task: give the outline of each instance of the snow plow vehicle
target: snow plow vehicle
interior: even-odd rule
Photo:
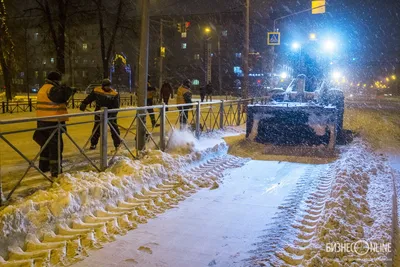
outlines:
[[[306,79],[305,75],[299,75],[297,78],[293,79],[286,90],[274,92],[269,103],[260,105],[260,104],[248,105],[247,112],[246,137],[253,141],[265,144],[288,146],[295,146],[299,145],[312,146],[324,146],[332,150],[335,148],[337,138],[341,135],[343,127],[344,99],[344,95],[342,91],[331,86],[325,81],[318,83],[313,81],[306,91]]]

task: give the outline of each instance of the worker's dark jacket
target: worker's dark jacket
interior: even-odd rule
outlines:
[[[100,110],[100,109],[105,107],[109,109],[115,109],[120,107],[120,98],[118,92],[117,92],[113,89],[107,92],[108,91],[103,90],[101,86],[97,87],[83,100],[82,105],[86,106],[95,101],[96,103],[95,111]]]
[[[173,90],[172,86],[168,83],[164,83],[161,88],[160,95],[162,98],[163,99],[168,99],[173,97]]]

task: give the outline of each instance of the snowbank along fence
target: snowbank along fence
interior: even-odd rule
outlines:
[[[110,164],[114,162],[117,156],[127,156],[137,159],[140,155],[136,136],[139,125],[143,125],[145,129],[145,136],[146,148],[164,150],[168,147],[169,137],[175,129],[183,128],[180,122],[185,113],[179,111],[178,107],[184,107],[188,110],[187,127],[195,132],[195,137],[200,138],[202,132],[208,132],[221,129],[227,126],[238,126],[246,123],[246,106],[251,103],[267,101],[263,98],[255,99],[236,100],[178,105],[159,105],[148,107],[135,107],[79,113],[47,117],[42,117],[41,120],[48,118],[56,119],[69,118],[66,129],[61,123],[54,127],[37,128],[38,118],[29,118],[6,120],[0,120],[0,145],[2,152],[0,160],[1,167],[0,178],[0,205],[4,205],[14,193],[26,194],[32,192],[35,185],[42,188],[48,182],[53,183],[54,181],[48,174],[43,172],[38,168],[37,164],[41,151],[47,147],[52,136],[64,134],[64,149],[63,156],[58,155],[59,169],[65,172],[81,170],[86,171],[104,171]],[[32,139],[34,130],[47,130],[52,129],[52,133],[41,149]],[[88,150],[93,133],[92,129],[94,121],[99,122],[97,127],[100,128],[100,140],[98,150]],[[109,132],[117,133],[115,125],[119,126],[121,144],[118,148],[114,148]],[[159,127],[154,127],[147,117],[153,115]],[[61,138],[58,138],[58,147],[62,146]]]

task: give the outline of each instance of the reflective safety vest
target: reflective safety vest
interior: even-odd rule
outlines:
[[[103,89],[100,85],[99,87],[95,87],[94,90],[95,94],[96,94],[108,97],[114,97],[118,95],[118,94],[115,90],[111,88],[111,90],[107,92],[108,91],[103,90]]]
[[[37,117],[41,117],[52,116],[68,114],[67,107],[65,103],[59,104],[51,101],[48,96],[52,87],[55,85],[49,84],[44,84],[40,89],[37,95],[37,102],[36,113]],[[58,119],[45,119],[45,121],[67,121],[70,119],[68,118],[62,118]]]
[[[155,97],[156,91],[155,89],[149,90],[151,87],[151,85],[149,81],[147,84],[147,99],[153,99]]]
[[[184,104],[186,103],[184,97],[185,94],[191,91],[187,88],[183,86],[180,86],[178,89],[176,97],[177,97],[177,104]]]

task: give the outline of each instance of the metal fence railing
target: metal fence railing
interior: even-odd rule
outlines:
[[[10,113],[27,112],[31,112],[36,110],[36,99],[26,99],[28,100],[16,101],[2,101],[1,104],[0,109],[0,113]],[[123,107],[132,106],[136,105],[136,100],[135,96],[131,95],[131,96],[120,97],[120,106]],[[84,99],[85,98],[80,98],[72,97],[70,103],[69,101],[68,107],[73,109],[78,108]],[[92,104],[90,104],[89,107],[92,107]]]
[[[132,107],[92,112],[74,113],[65,115],[40,118],[42,120],[50,118],[60,120],[64,118],[69,119],[66,127],[61,123],[48,127],[37,128],[38,118],[28,118],[5,120],[0,120],[0,145],[1,149],[0,166],[0,205],[4,205],[17,190],[22,194],[30,194],[37,186],[45,187],[54,182],[48,173],[41,171],[37,164],[41,151],[47,148],[52,136],[57,135],[58,157],[58,168],[60,172],[83,171],[104,171],[119,156],[127,156],[134,159],[141,157],[138,147],[137,133],[139,124],[144,125],[146,147],[163,151],[168,147],[169,137],[175,130],[181,128],[183,121],[187,120],[187,127],[195,133],[196,137],[200,138],[202,132],[207,132],[222,129],[227,126],[238,126],[246,123],[246,106],[255,101],[265,101],[262,99],[247,99],[241,100],[220,101],[179,105],[159,105],[148,107]],[[41,149],[32,139],[33,131],[51,131],[51,135]],[[97,126],[100,130],[99,145],[96,150],[88,149],[94,133],[93,122],[98,122]],[[110,132],[119,138],[121,145],[115,149],[110,137]],[[158,127],[154,127],[148,117],[153,116]],[[64,148],[63,155],[59,152]],[[188,112],[182,112],[183,108]],[[117,125],[120,131],[116,131]]]

